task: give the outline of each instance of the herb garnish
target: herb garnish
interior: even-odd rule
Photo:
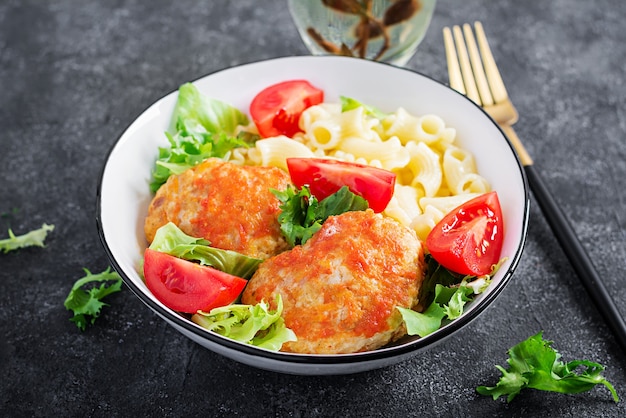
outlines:
[[[49,232],[54,230],[54,225],[49,225],[44,223],[41,228],[36,229],[22,235],[16,236],[11,229],[8,230],[9,238],[0,240],[0,251],[6,253],[10,251],[30,246],[36,246],[43,247],[45,246],[44,242],[46,237]]]
[[[369,205],[366,200],[350,191],[348,187],[344,186],[335,193],[319,201],[311,194],[307,185],[299,189],[289,185],[285,191],[271,190],[274,195],[283,203],[280,207],[282,211],[278,218],[281,230],[288,243],[292,246],[303,244],[311,238],[321,227],[324,221],[330,216],[337,215],[350,211],[358,211],[367,209]]]
[[[86,276],[76,281],[66,299],[64,305],[67,310],[73,311],[74,315],[70,320],[76,324],[78,328],[84,331],[88,323],[94,324],[95,320],[99,317],[102,307],[109,305],[101,301],[105,297],[121,290],[122,280],[118,273],[112,270],[109,266],[106,270],[98,274],[92,274],[88,269],[84,269]],[[103,282],[101,286],[91,288],[85,291],[84,286],[98,282]]]
[[[585,360],[577,360],[566,363],[559,361],[561,355],[552,348],[552,341],[543,340],[541,331],[539,333],[516,345],[508,351],[510,357],[507,361],[509,365],[508,370],[496,364],[496,368],[502,372],[502,376],[495,387],[480,386],[476,389],[481,395],[492,396],[495,401],[501,396],[507,396],[507,402],[511,401],[522,389],[527,388],[569,394],[579,393],[591,390],[595,386],[599,384],[606,386],[611,393],[615,402],[619,402],[619,398],[614,388],[600,373],[606,368],[598,363]],[[577,368],[584,368],[580,374],[576,373]]]

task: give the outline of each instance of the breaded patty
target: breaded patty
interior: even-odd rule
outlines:
[[[272,302],[276,293],[281,294],[284,305],[283,315],[286,325],[294,331],[299,340],[283,344],[282,351],[317,354],[358,352],[378,348],[407,333],[397,306],[411,308],[417,305],[417,295],[423,279],[423,249],[415,233],[394,220],[368,210],[347,213],[329,218],[312,238],[304,244],[264,261],[249,282],[242,296],[242,303],[254,304],[262,300]]]
[[[146,237],[149,242],[153,240],[157,229],[171,221],[188,235],[205,238],[216,248],[232,250],[257,258],[267,258],[289,248],[281,232],[277,218],[280,211],[280,201],[271,193],[270,188],[284,190],[290,182],[289,175],[281,169],[272,167],[242,166],[212,158],[178,175],[173,175],[157,192],[150,205],[144,228]]]

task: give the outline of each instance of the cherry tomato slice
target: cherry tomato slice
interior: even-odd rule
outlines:
[[[281,135],[292,137],[300,131],[299,124],[299,118],[304,110],[323,101],[324,95],[323,91],[311,85],[307,80],[290,80],[267,87],[255,96],[250,105],[250,114],[259,132],[262,137],[271,137]]]
[[[490,273],[492,265],[497,264],[499,260],[503,242],[504,230],[502,213],[497,193],[493,191],[474,198],[456,208],[446,215],[432,230],[427,237],[425,244],[434,259],[447,269],[461,274],[478,276]]]
[[[169,308],[180,312],[195,313],[199,310],[208,311],[216,307],[228,305],[235,301],[243,290],[247,283],[245,279],[225,273],[216,269],[185,260],[147,248],[144,254],[144,275],[148,289],[154,294],[156,298]]]
[[[354,193],[368,201],[370,208],[376,212],[381,212],[386,208],[394,193],[396,174],[389,171],[367,165],[322,158],[287,158],[287,165],[293,183],[299,187],[308,185],[312,195],[321,200],[336,192],[345,185]]]

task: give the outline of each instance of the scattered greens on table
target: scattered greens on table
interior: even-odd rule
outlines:
[[[599,384],[606,386],[611,393],[615,402],[619,402],[619,398],[613,386],[600,374],[606,368],[598,363],[585,360],[577,360],[566,363],[559,360],[561,356],[552,346],[552,341],[543,340],[541,331],[539,333],[516,345],[508,351],[510,357],[507,361],[509,365],[508,370],[496,365],[496,368],[503,374],[495,387],[480,386],[476,389],[481,395],[492,396],[495,401],[501,396],[507,396],[507,402],[511,401],[522,389],[527,388],[569,394],[579,393],[591,390],[595,386]],[[576,373],[578,368],[583,368],[580,374]]]
[[[118,273],[112,270],[109,266],[106,270],[98,274],[92,274],[89,270],[84,269],[86,276],[76,281],[73,286],[64,303],[67,310],[72,310],[74,315],[70,320],[76,324],[78,328],[84,331],[89,323],[93,325],[95,321],[99,316],[103,307],[109,305],[101,301],[105,297],[121,290],[122,280]],[[102,283],[99,287],[94,284]],[[91,285],[90,289],[86,289]]]
[[[160,147],[150,186],[152,192],[156,192],[167,180],[171,174],[179,174],[211,157],[224,158],[233,148],[248,147],[258,139],[258,135],[251,134],[246,132],[236,133],[237,127],[249,124],[249,119],[244,113],[232,106],[216,99],[210,98],[200,93],[192,83],[186,83],[179,88],[178,96],[169,129],[165,134],[170,144],[170,147]]]
[[[0,240],[0,251],[5,253],[25,247],[34,246],[44,247],[45,246],[44,242],[48,233],[54,230],[54,225],[49,225],[44,223],[42,227],[31,231],[25,234],[16,236],[11,229],[8,230],[9,238]]]

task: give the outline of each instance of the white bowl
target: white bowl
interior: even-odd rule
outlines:
[[[268,351],[228,339],[204,329],[159,302],[146,287],[139,273],[139,267],[146,244],[142,225],[152,196],[148,186],[158,147],[168,144],[165,135],[177,97],[177,89],[150,106],[129,126],[112,148],[102,171],[98,199],[98,225],[100,237],[112,264],[135,294],[150,308],[181,333],[205,347],[239,362],[264,369],[295,374],[340,374],[360,372],[393,364],[413,356],[450,336],[477,317],[504,289],[520,259],[526,236],[529,210],[528,190],[523,169],[504,134],[482,109],[459,93],[428,77],[409,70],[370,61],[336,56],[304,56],[274,59],[235,67],[216,72],[193,82],[204,94],[231,104],[246,112],[253,96],[267,86],[290,79],[306,79],[325,91],[325,101],[337,102],[340,95],[356,98],[364,103],[389,111],[402,107],[415,115],[431,113],[441,116],[448,126],[456,127],[459,144],[474,154],[479,171],[499,194],[505,225],[505,235],[502,256],[509,257],[496,275],[487,291],[477,297],[470,303],[461,317],[426,337],[406,337],[396,344],[369,352],[335,355],[306,355]]]

